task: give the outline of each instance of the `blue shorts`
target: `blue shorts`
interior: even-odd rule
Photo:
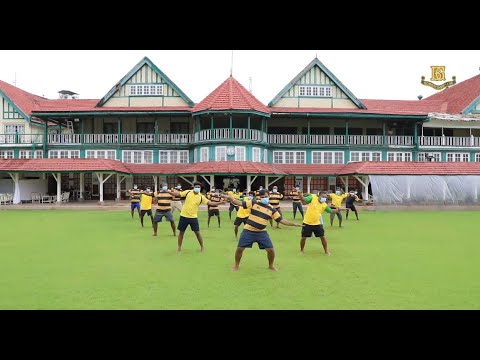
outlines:
[[[198,218],[189,218],[181,216],[180,216],[177,228],[179,231],[184,232],[187,228],[189,224],[190,226],[192,231],[197,232],[201,231],[200,230],[199,225]]]
[[[136,210],[140,211],[140,202],[132,202],[131,205],[131,210],[133,210],[138,209]]]
[[[245,248],[252,248],[253,243],[257,241],[259,249],[266,249],[273,248],[273,244],[267,232],[265,231],[259,231],[259,232],[247,230],[244,229],[242,232],[238,243],[238,247]]]

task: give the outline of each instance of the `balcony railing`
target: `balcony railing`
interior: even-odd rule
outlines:
[[[0,134],[0,144],[42,144],[43,142],[43,135],[41,134]]]
[[[81,144],[159,144],[188,144],[192,142],[193,138],[193,134],[119,134],[58,134],[48,134],[48,145]]]
[[[217,129],[207,129],[196,132],[194,138],[196,142],[214,141],[237,140],[245,140],[263,142],[267,142],[267,134],[259,130],[251,129],[231,128],[221,128]]]

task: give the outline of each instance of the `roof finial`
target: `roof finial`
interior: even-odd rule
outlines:
[[[316,52],[316,59],[318,59],[318,52]]]
[[[234,50],[232,50],[231,59],[231,63],[230,76],[232,76],[233,72],[233,56]]]

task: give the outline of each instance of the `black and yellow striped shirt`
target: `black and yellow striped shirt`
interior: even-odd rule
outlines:
[[[142,190],[136,189],[132,189],[128,191],[130,195],[130,199],[132,203],[140,202],[140,198],[139,196]]]
[[[271,192],[269,195],[270,201],[271,202],[269,202],[272,207],[276,209],[280,207],[280,200],[283,199],[283,194],[282,194],[278,192],[277,193]]]
[[[295,190],[296,191],[291,191],[288,195],[292,197],[292,201],[294,202],[298,202],[302,201],[300,199],[300,192]]]
[[[245,230],[255,231],[258,232],[262,231],[266,231],[266,226],[270,219],[273,219],[278,222],[282,221],[282,217],[279,212],[269,205],[265,205],[255,200],[250,201],[242,201],[242,207],[246,209],[249,208],[251,212],[244,227]]]
[[[156,192],[155,196],[157,200],[157,211],[163,211],[163,212],[167,211],[171,211],[171,205],[172,201],[174,198],[172,195],[167,192],[160,191],[162,192]]]
[[[208,192],[206,195],[207,199],[211,201],[219,202],[223,202],[223,201],[222,197],[221,197],[214,192]],[[208,210],[216,210],[218,209],[218,205],[216,205],[212,206],[208,205]]]

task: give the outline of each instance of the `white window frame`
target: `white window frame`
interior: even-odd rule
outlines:
[[[261,162],[261,149],[257,147],[252,147],[252,162]]]
[[[235,146],[235,161],[246,161],[246,147],[244,146]]]
[[[4,134],[8,134],[10,135],[18,133],[19,134],[25,134],[25,124],[17,123],[11,123],[9,124],[5,124],[4,127]]]
[[[264,163],[268,163],[268,150],[266,149],[264,149]]]
[[[85,158],[90,159],[88,158],[103,159],[108,159],[115,160],[117,159],[116,150],[111,150],[108,149],[104,150],[86,150],[85,154]],[[101,154],[101,152],[104,152],[106,156],[107,157],[99,157],[99,154]],[[113,157],[110,156],[113,154]]]
[[[306,151],[273,151],[273,163],[276,164],[305,164],[306,162]],[[300,158],[299,160],[299,155],[303,155],[300,157],[303,157],[303,163]]]
[[[312,151],[312,164],[344,164],[344,152],[342,151]],[[327,161],[330,156],[332,161],[328,162]],[[315,158],[317,158],[317,162],[316,160]]]
[[[208,162],[209,160],[209,147],[201,147],[200,150],[200,155],[199,162]]]
[[[187,150],[159,150],[159,163],[189,163],[189,151]],[[162,153],[166,154],[166,162],[161,160],[162,158]],[[183,157],[186,161],[182,161]]]
[[[122,153],[122,162],[125,163],[146,164],[150,164],[153,163],[153,150],[123,150]]]
[[[475,153],[475,162],[480,162],[480,153]]]
[[[216,146],[215,149],[215,161],[227,161],[227,156],[226,151],[227,147],[225,146]],[[223,151],[223,155],[222,153]]]
[[[468,153],[460,152],[456,152],[454,153],[446,153],[446,162],[470,162],[470,154]]]
[[[80,150],[72,150],[59,149],[55,150],[49,150],[48,154],[48,158],[66,158],[71,159],[76,158],[80,158]]]
[[[411,152],[387,152],[387,161],[398,162],[411,162],[413,157]]]
[[[43,158],[43,150],[20,150],[19,153],[19,158],[22,159],[39,159]]]
[[[13,159],[14,157],[14,151],[12,150],[0,150],[0,159]]]
[[[332,96],[332,86],[328,86],[308,85],[303,85],[299,86],[299,96],[302,97],[310,97],[331,98]]]
[[[164,85],[162,84],[137,84],[133,85],[129,85],[129,95],[132,96],[164,96]]]
[[[355,151],[351,151],[350,154],[350,162],[374,161],[382,161],[382,153],[380,152],[373,152]],[[353,159],[354,157],[358,157],[358,161]]]
[[[421,162],[426,162],[428,161],[427,156],[429,155],[433,156],[434,163],[435,162],[440,162],[441,160],[441,153],[439,152],[419,152],[418,155],[418,161]]]

